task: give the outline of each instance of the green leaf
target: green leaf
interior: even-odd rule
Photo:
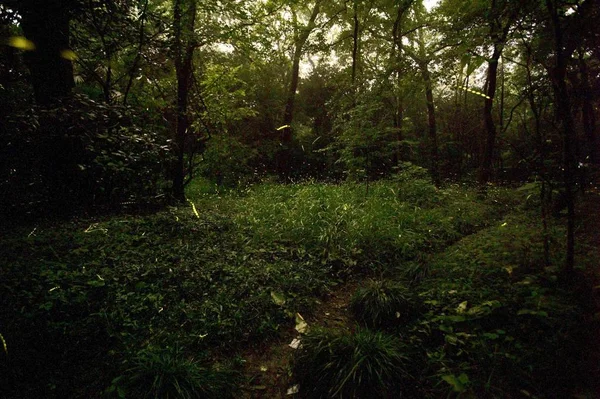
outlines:
[[[284,295],[280,293],[273,291],[271,291],[271,297],[274,303],[279,306],[283,306],[286,302],[286,299]]]
[[[468,375],[467,377],[464,373],[457,377],[454,375],[446,375],[442,376],[442,379],[446,382],[451,385],[454,391],[459,393],[465,391],[465,385],[468,381]]]

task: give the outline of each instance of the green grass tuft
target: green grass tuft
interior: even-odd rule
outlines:
[[[353,296],[351,300],[351,309],[356,319],[361,323],[369,327],[375,327],[382,328],[394,326],[403,321],[409,319],[411,315],[415,313],[415,306],[411,299],[410,293],[406,287],[397,283],[382,280],[378,281],[371,281],[365,286],[358,289]]]
[[[300,396],[308,398],[356,398],[379,397],[399,397],[412,388],[412,379],[406,370],[402,347],[397,338],[380,332],[375,332],[365,329],[360,329],[353,334],[325,329],[315,329],[305,336],[301,347],[294,356],[293,370],[296,381],[300,384]]]
[[[238,374],[230,370],[219,370],[212,367],[206,367],[199,362],[184,355],[182,348],[176,346],[163,349],[152,348],[144,349],[137,354],[132,361],[133,365],[122,379],[118,378],[113,381],[113,385],[108,392],[114,392],[121,396],[127,393],[131,397],[160,399],[225,398],[233,397],[238,381]]]

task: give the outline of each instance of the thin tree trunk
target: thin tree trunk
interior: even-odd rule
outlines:
[[[193,39],[188,36],[193,35],[195,23],[196,5],[195,0],[187,0],[188,6],[185,12],[185,20],[181,3],[185,0],[175,0],[174,7],[175,51],[175,65],[177,81],[177,97],[176,102],[177,120],[174,144],[176,156],[172,174],[173,184],[172,190],[174,198],[178,201],[185,202],[184,181],[185,183],[185,145],[189,124],[187,112],[188,110],[189,92],[192,80],[192,62],[194,53],[196,46]]]
[[[567,244],[565,270],[566,275],[572,275],[574,270],[574,253],[575,241],[574,234],[575,206],[573,189],[574,177],[574,158],[572,141],[574,140],[573,133],[574,122],[571,112],[571,106],[569,93],[566,83],[566,56],[563,46],[563,32],[556,4],[551,0],[546,0],[546,6],[550,15],[554,37],[554,45],[556,54],[554,65],[549,67],[556,105],[556,110],[558,119],[561,123],[563,144],[563,175],[565,195],[565,200],[567,204]]]
[[[402,52],[402,40],[401,25],[404,14],[412,2],[411,0],[399,3],[397,10],[396,17],[393,25],[392,34],[393,41],[392,46],[392,61],[395,66],[395,71],[397,87],[396,105],[394,121],[394,126],[396,133],[396,151],[394,155],[394,164],[398,167],[403,158],[402,147],[402,143],[404,139],[402,130],[403,128],[403,122],[404,106],[400,86],[401,88],[402,72],[401,62]]]
[[[124,92],[123,99],[123,104],[127,104],[128,96],[133,83],[133,81],[141,56],[144,43],[144,28],[149,0],[146,0],[142,12],[140,19],[140,23],[138,45],[137,52],[131,67],[129,71],[129,76],[127,84]]]
[[[495,144],[497,132],[492,113],[497,83],[498,63],[507,40],[510,28],[512,24],[516,19],[520,8],[516,5],[504,5],[510,7],[508,18],[505,20],[497,16],[492,16],[489,22],[490,31],[489,36],[493,41],[493,52],[491,57],[488,62],[488,67],[486,79],[486,96],[484,106],[484,119],[486,130],[486,139],[478,177],[480,187],[485,189],[485,185],[491,180],[492,174],[492,167],[495,149]],[[491,14],[499,13],[498,5],[496,0],[491,0]]]
[[[541,128],[541,122],[540,111],[535,99],[532,74],[531,73],[530,64],[532,56],[528,47],[528,53],[526,69],[527,73],[527,92],[530,108],[533,114],[535,123],[534,130],[540,155],[539,166],[539,173],[542,179],[542,184],[540,192],[541,212],[542,226],[544,263],[546,267],[550,266],[550,238],[547,220],[549,212],[549,195],[552,191],[552,187],[547,183],[547,174],[545,168],[546,155],[545,144],[545,140]]]
[[[596,134],[596,119],[593,106],[592,91],[589,80],[589,73],[586,61],[583,57],[583,52],[580,52],[579,57],[579,65],[583,95],[582,113],[583,125],[586,138],[590,163],[595,164],[600,163],[600,159],[598,157],[598,146]]]
[[[359,42],[360,38],[359,35],[359,31],[360,27],[358,17],[358,0],[353,0],[353,38],[352,61],[352,66],[351,79],[353,90],[355,90],[356,77],[356,73],[358,61],[358,54]]]
[[[103,92],[105,103],[111,104],[112,100],[111,92],[112,82],[112,55],[110,50],[107,50],[107,58],[106,56],[107,62],[106,77],[103,86]]]
[[[438,188],[440,184],[440,179],[438,165],[438,153],[437,130],[434,99],[431,78],[427,63],[423,62],[418,65],[421,70],[421,74],[425,84],[425,88],[428,117],[428,135],[430,159],[432,181]]]
[[[283,120],[283,128],[281,129],[280,140],[282,147],[277,155],[277,167],[280,178],[287,179],[290,177],[290,151],[289,146],[292,140],[292,130],[291,125],[293,121],[296,93],[299,82],[299,68],[304,46],[306,43],[310,34],[315,26],[315,21],[320,11],[320,6],[321,0],[317,0],[312,11],[308,24],[300,33],[296,39],[295,48],[292,63],[291,79],[287,97]]]
[[[492,57],[488,62],[488,68],[486,80],[486,95],[484,107],[484,119],[486,130],[486,137],[484,151],[479,173],[479,185],[484,186],[490,181],[492,173],[492,165],[497,131],[492,112],[495,93],[497,85],[497,77],[498,63],[501,53],[501,47],[496,43]]]

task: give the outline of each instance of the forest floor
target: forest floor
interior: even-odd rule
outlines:
[[[583,385],[574,387],[570,397],[591,399],[600,398],[600,327],[600,261],[600,217],[600,185],[590,185],[588,190],[577,203],[578,220],[576,236],[577,244],[577,259],[583,259],[583,265],[579,270],[581,274],[572,281],[573,289],[580,292],[584,297],[590,295],[585,291],[592,287],[592,305],[584,316],[584,328],[589,330],[585,335],[584,348],[589,349],[587,353],[581,352],[582,368],[590,373]],[[278,339],[247,350],[241,355],[245,360],[244,371],[246,383],[243,387],[243,398],[278,398],[293,397],[299,387],[294,385],[292,374],[294,353],[297,349],[291,347],[294,339],[302,340],[302,334],[290,327],[283,331]],[[371,278],[365,276],[351,280],[331,291],[317,307],[312,317],[307,317],[308,326],[353,331],[358,325],[350,309],[352,297],[356,289]],[[447,248],[442,252],[453,252],[459,250],[461,244],[457,243]],[[582,283],[581,279],[589,280]]]
[[[261,185],[240,193],[224,194],[191,190],[188,194],[195,207],[176,207],[151,215],[121,215],[21,226],[0,237],[0,333],[9,350],[0,351],[0,398],[93,398],[118,393],[132,398],[152,385],[139,383],[163,367],[177,366],[174,378],[184,378],[200,370],[231,370],[242,375],[240,381],[227,377],[228,384],[236,383],[246,398],[284,398],[295,384],[293,340],[306,336],[295,329],[303,318],[310,332],[322,328],[352,335],[359,327],[350,308],[356,290],[367,286],[370,280],[389,281],[405,285],[419,304],[415,317],[385,332],[401,338],[423,397],[443,397],[462,393],[482,397],[509,397],[517,393],[531,397],[600,397],[600,350],[597,346],[600,303],[600,193],[595,186],[578,202],[577,241],[577,277],[569,287],[562,283],[560,269],[564,256],[564,218],[553,219],[550,224],[551,266],[543,267],[541,229],[534,185],[519,190],[492,188],[487,199],[481,199],[473,188],[456,184],[437,190],[426,180],[411,175],[402,180],[374,183],[367,194],[363,185],[296,184],[287,186]]]
[[[598,184],[591,186],[584,198],[578,205],[578,211],[581,216],[581,223],[576,239],[580,241],[579,250],[576,256],[587,261],[585,271],[584,278],[589,279],[587,286],[592,286],[592,306],[587,315],[586,320],[586,324],[590,330],[589,336],[591,340],[587,346],[590,352],[588,359],[589,363],[589,369],[591,376],[590,381],[594,382],[590,389],[594,394],[596,398],[600,398],[600,181]]]
[[[294,328],[287,328],[276,341],[264,343],[258,347],[252,348],[244,352],[242,356],[246,361],[244,368],[247,384],[243,385],[244,398],[281,398],[291,395],[294,385],[291,377],[293,356],[296,349],[291,346],[294,339],[302,340],[302,335]],[[360,280],[351,280],[340,286],[328,294],[314,312],[312,316],[305,319],[309,328],[320,327],[347,330],[355,329],[356,324],[349,309],[352,296],[361,282]]]

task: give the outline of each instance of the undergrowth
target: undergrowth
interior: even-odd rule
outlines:
[[[497,221],[518,203],[518,196],[506,190],[491,190],[487,201],[478,200],[476,190],[456,185],[438,190],[425,181],[401,179],[370,184],[368,195],[364,185],[350,183],[339,185],[308,183],[283,186],[264,184],[233,193],[207,192],[205,188],[190,187],[190,198],[198,214],[188,205],[145,216],[114,216],[106,219],[78,220],[11,230],[0,242],[0,309],[1,331],[10,351],[0,366],[0,373],[9,380],[0,393],[5,397],[89,397],[106,390],[115,378],[128,375],[133,359],[151,348],[171,347],[176,342],[186,351],[180,355],[184,364],[199,353],[233,353],[251,343],[263,341],[277,335],[283,327],[292,325],[295,313],[310,314],[324,294],[353,274],[394,275],[413,272],[433,253]],[[446,288],[440,279],[440,289],[421,294],[434,312],[436,296]],[[432,360],[432,370],[441,375],[443,367]],[[427,339],[417,334],[415,340]]]
[[[299,385],[301,397],[312,398],[335,398],[400,397],[412,390],[414,382],[408,371],[402,345],[396,337],[364,329],[358,330],[354,333],[318,329],[310,332],[304,337],[302,345],[294,356],[294,375]]]
[[[406,321],[419,312],[415,299],[412,296],[410,290],[403,284],[382,280],[373,280],[356,291],[351,300],[350,307],[356,319],[367,326],[372,327],[384,328],[394,326]]]

